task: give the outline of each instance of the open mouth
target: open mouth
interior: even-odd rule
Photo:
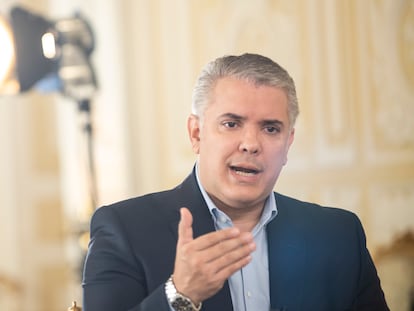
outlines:
[[[244,176],[250,176],[257,175],[259,172],[259,170],[250,168],[235,166],[230,166],[230,169],[236,173],[236,174]]]

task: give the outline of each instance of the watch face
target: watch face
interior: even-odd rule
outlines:
[[[192,306],[191,302],[181,297],[176,297],[176,298],[171,304],[173,308],[177,311],[194,311],[194,309]]]

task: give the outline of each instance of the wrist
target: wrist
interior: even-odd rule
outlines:
[[[190,298],[177,291],[177,290],[173,281],[173,276],[171,276],[165,284],[165,291],[167,299],[172,308],[176,311],[197,311],[201,310],[202,305],[201,301],[197,304],[193,302]]]

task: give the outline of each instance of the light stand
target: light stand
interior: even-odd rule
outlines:
[[[79,112],[84,115],[84,121],[83,130],[87,141],[86,146],[88,157],[88,182],[91,205],[93,209],[97,209],[98,199],[98,195],[96,181],[96,175],[94,159],[93,132],[91,107],[92,109],[91,99],[94,94],[96,87],[96,80],[93,68],[89,58],[94,48],[93,34],[90,25],[78,14],[73,18],[59,20],[55,24],[55,31],[54,35],[60,51],[60,56],[58,73],[62,83],[62,93],[68,97],[77,101]]]
[[[97,187],[95,166],[94,157],[93,134],[92,120],[91,113],[91,101],[88,99],[84,99],[79,101],[78,102],[78,108],[79,112],[85,115],[83,129],[87,141],[86,145],[88,156],[88,177],[89,190],[91,205],[95,210],[98,205],[98,194]]]

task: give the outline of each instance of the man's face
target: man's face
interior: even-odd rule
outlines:
[[[262,208],[264,201],[273,189],[282,167],[287,161],[287,154],[294,137],[294,132],[289,125],[287,96],[282,89],[265,86],[257,86],[246,81],[226,76],[218,81],[212,94],[210,103],[206,109],[202,118],[202,122],[195,116],[189,116],[188,128],[194,152],[199,155],[199,170],[201,182],[206,191],[217,206],[223,210]]]

